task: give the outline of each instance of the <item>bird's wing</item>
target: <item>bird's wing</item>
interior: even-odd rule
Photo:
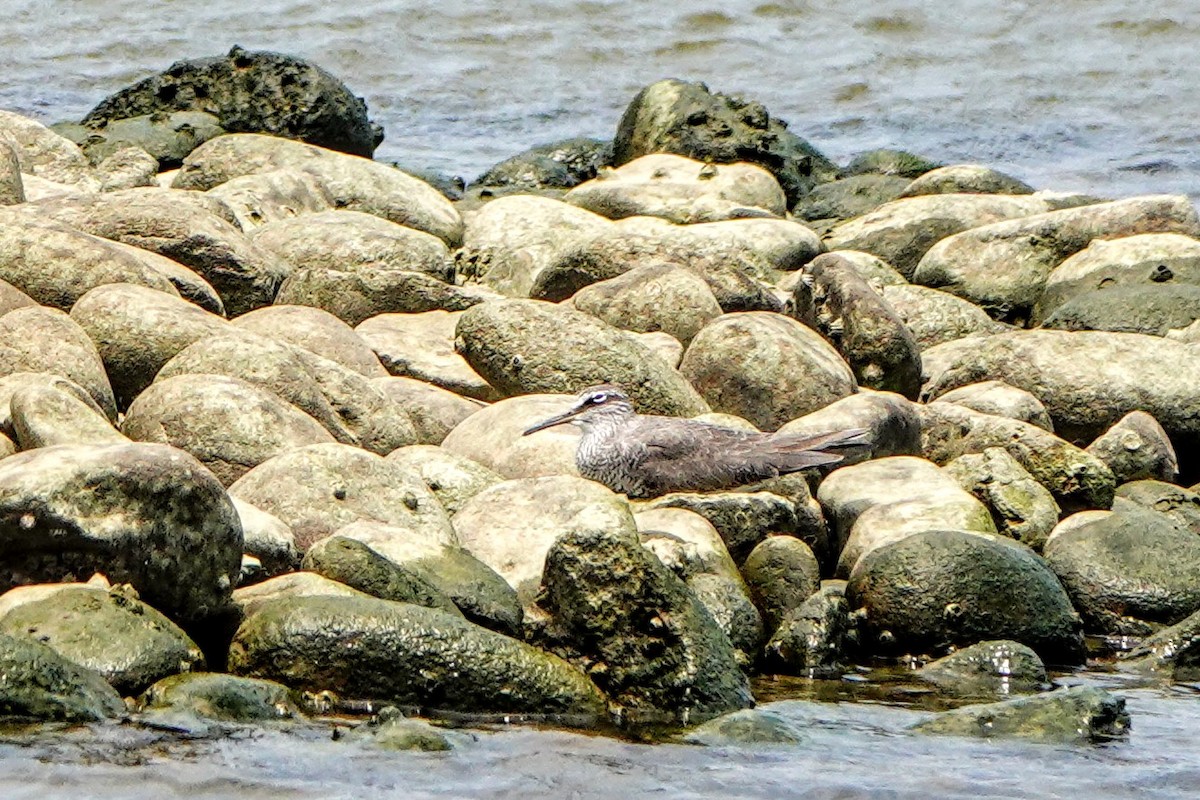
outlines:
[[[688,420],[671,420],[671,424],[657,424],[643,417],[630,439],[638,450],[639,472],[649,490],[656,494],[674,491],[704,491],[741,485],[777,475],[778,471],[762,448],[768,437],[764,434],[731,429]]]

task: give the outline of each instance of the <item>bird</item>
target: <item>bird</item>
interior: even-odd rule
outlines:
[[[656,497],[673,492],[704,492],[732,488],[813,467],[840,462],[844,456],[829,449],[869,444],[869,431],[863,427],[812,435],[747,431],[697,420],[637,413],[628,395],[619,386],[604,384],[582,389],[570,409],[527,428],[522,435],[529,435],[558,425],[573,424],[583,430],[574,458],[581,475],[635,499]]]

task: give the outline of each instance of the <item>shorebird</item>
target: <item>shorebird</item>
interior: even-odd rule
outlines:
[[[584,430],[574,457],[580,474],[634,498],[654,497],[678,491],[711,491],[734,487],[842,460],[843,456],[828,449],[868,444],[868,430],[861,428],[811,435],[745,431],[691,419],[637,414],[628,396],[617,386],[603,385],[583,389],[570,409],[526,429],[523,436],[569,422]]]

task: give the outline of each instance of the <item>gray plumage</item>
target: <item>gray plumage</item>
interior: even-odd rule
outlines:
[[[853,429],[809,436],[745,431],[690,419],[638,414],[627,396],[618,387],[603,385],[583,390],[570,410],[528,428],[525,435],[560,424],[573,423],[584,431],[576,451],[576,463],[582,475],[632,497],[653,497],[676,491],[712,491],[747,484],[812,467],[839,462],[843,456],[827,449],[867,444],[867,430]]]

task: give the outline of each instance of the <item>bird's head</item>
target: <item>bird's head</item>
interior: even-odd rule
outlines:
[[[586,388],[578,394],[575,401],[569,409],[534,425],[524,431],[523,436],[561,424],[572,423],[585,427],[606,421],[616,422],[635,413],[630,399],[618,386],[606,384]]]

